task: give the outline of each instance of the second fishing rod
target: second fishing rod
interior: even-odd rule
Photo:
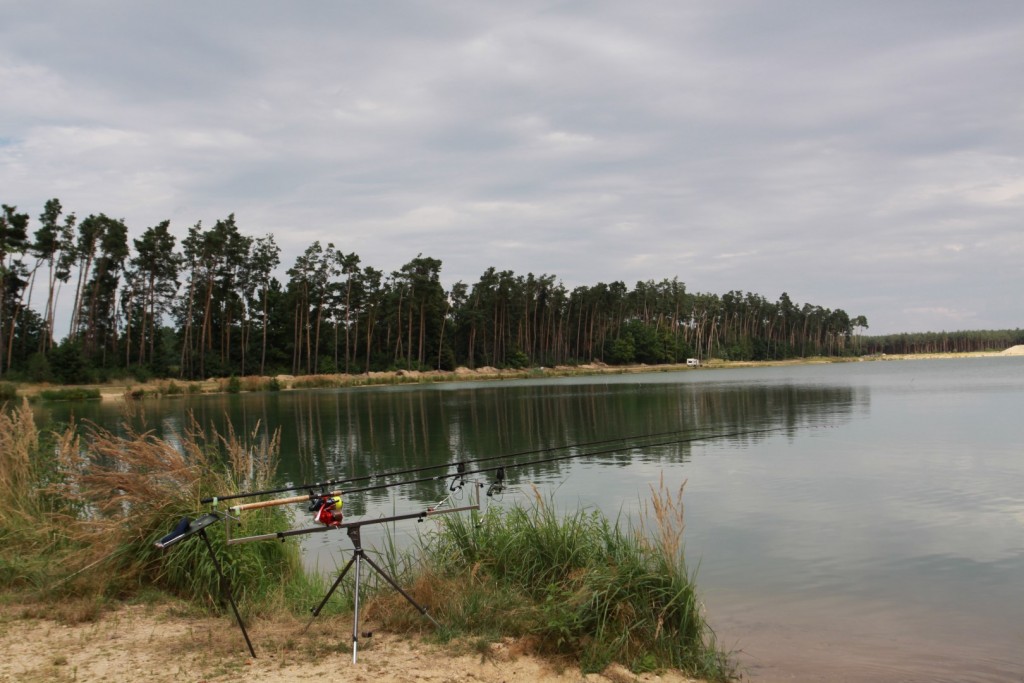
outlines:
[[[502,458],[507,460],[520,455],[534,455],[559,450],[582,447],[583,444],[525,451],[518,454],[509,454],[464,461],[454,465],[450,463],[388,473],[392,476],[458,466],[455,473],[448,472],[438,475],[389,482],[327,492],[325,487],[318,494],[311,489],[309,495],[237,505],[230,509],[236,512],[310,500],[327,495],[348,495],[422,483],[442,481],[451,478],[453,491],[457,482],[469,476],[494,472],[497,479],[488,490],[488,495],[503,488],[506,470],[578,458],[582,458],[663,446],[707,440],[748,436],[769,433],[785,429],[784,427],[759,428],[654,440],[658,436],[677,435],[682,432],[668,432],[658,435],[647,435],[648,440],[603,449],[579,451],[518,462],[507,462],[497,465],[472,469],[466,467],[466,463],[482,463]],[[611,439],[592,442],[588,445],[604,445],[625,439]],[[368,479],[364,477],[350,480],[355,481]],[[285,490],[300,490],[293,488]]]
[[[202,498],[199,502],[203,504],[216,504],[220,502],[299,491],[322,491],[332,487],[412,475],[459,466],[467,467],[471,465],[499,460],[509,460],[520,457],[577,448],[586,448],[621,442],[625,444],[633,443],[643,447],[642,441],[676,435],[694,435],[698,430],[681,428],[662,432],[630,435],[526,450],[496,455],[418,467],[296,485],[290,485],[254,491]],[[446,474],[425,479],[446,478],[451,475]]]

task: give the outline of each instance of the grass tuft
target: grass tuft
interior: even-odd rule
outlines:
[[[633,527],[611,522],[597,511],[580,510],[561,516],[539,496],[530,507],[490,508],[484,515],[442,517],[438,531],[427,538],[418,552],[423,556],[410,590],[450,630],[448,634],[495,640],[505,636],[524,637],[537,653],[574,659],[585,672],[599,672],[615,661],[640,672],[671,668],[710,680],[727,680],[734,674],[726,654],[718,650],[684,561],[681,542],[683,527],[681,492],[670,494],[663,484],[652,492],[648,521]],[[372,607],[391,628],[423,628],[421,618],[384,593]]]

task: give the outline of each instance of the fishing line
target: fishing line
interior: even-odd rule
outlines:
[[[499,473],[507,469],[523,467],[571,459],[616,453],[624,450],[631,451],[641,448],[647,448],[706,440],[710,440],[774,432],[786,429],[786,427],[775,427],[756,430],[747,430],[698,436],[647,443],[637,444],[620,447],[557,456],[472,470],[468,470],[453,476],[467,476],[491,472]],[[454,475],[447,474],[438,476],[414,479],[343,490],[343,495],[384,489],[395,487],[443,480]],[[541,449],[533,452],[525,452],[524,454],[537,453],[555,449]],[[479,458],[474,462],[484,462],[495,458]],[[607,443],[615,440],[608,440],[603,442],[594,442],[594,444]]]
[[[330,487],[377,479],[402,476],[440,469],[446,469],[456,465],[466,465],[551,452],[573,448],[594,446],[623,441],[638,441],[670,435],[687,433],[694,430],[677,429],[658,433],[632,435],[542,448],[515,452],[460,461],[456,463],[447,463],[332,480],[308,484],[288,486],[252,492],[239,493],[201,499],[200,503],[205,504],[236,499],[296,491],[318,489],[323,490]],[[417,480],[429,481],[450,476],[446,475]],[[387,486],[379,485],[359,490],[373,490]]]

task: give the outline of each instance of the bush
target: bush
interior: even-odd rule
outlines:
[[[0,382],[0,404],[7,402],[14,401],[17,396],[17,388],[14,384],[6,382]]]
[[[145,366],[137,365],[130,369],[130,374],[133,379],[139,382],[145,383],[151,380],[153,376],[152,370]]]
[[[52,381],[53,377],[49,361],[45,353],[40,352],[36,352],[29,357],[26,371],[29,381],[39,383]]]
[[[517,349],[508,354],[507,360],[507,366],[516,369],[522,369],[528,366],[529,362],[529,358],[522,350]]]
[[[50,358],[50,367],[55,379],[64,384],[81,384],[88,383],[92,378],[92,373],[85,360],[81,344],[69,337],[53,349]]]
[[[169,396],[181,395],[185,392],[185,388],[172,380],[169,380],[165,385],[160,386],[160,392]]]

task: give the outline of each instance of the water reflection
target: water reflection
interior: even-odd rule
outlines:
[[[686,480],[687,551],[720,636],[727,645],[742,648],[757,680],[1018,680],[1024,668],[1020,654],[1024,602],[1024,420],[1024,359],[975,359],[964,361],[877,363],[407,387],[176,399],[144,402],[148,424],[166,435],[184,427],[191,412],[200,424],[282,432],[281,480],[296,483],[459,462],[517,452],[516,464],[569,453],[583,457],[524,465],[507,471],[511,486],[555,491],[559,504],[596,506],[612,516],[633,511],[663,473],[672,487]],[[382,515],[405,512],[441,498],[448,491],[442,481],[353,495],[345,504],[348,514]],[[330,571],[349,546],[341,535],[319,534],[301,542],[311,562]],[[107,426],[119,423],[117,409],[96,405],[78,413]],[[692,440],[668,442],[667,431]]]
[[[569,455],[590,457],[595,463],[622,468],[639,464],[684,463],[690,459],[693,446],[705,438],[719,439],[736,448],[751,448],[777,428],[792,437],[800,428],[845,420],[869,404],[868,389],[815,385],[755,386],[628,382],[616,378],[615,382],[571,381],[444,385],[374,389],[338,390],[147,400],[127,422],[170,438],[186,429],[192,416],[202,427],[265,435],[281,429],[281,481],[294,484],[352,477],[513,454],[521,455],[494,464],[514,464]],[[557,479],[569,465],[566,459],[508,468],[509,483]],[[120,431],[125,422],[109,405],[77,407],[80,416]],[[402,496],[418,502],[433,501],[441,490],[438,483],[416,484]],[[366,492],[367,505],[390,499],[389,491]]]

